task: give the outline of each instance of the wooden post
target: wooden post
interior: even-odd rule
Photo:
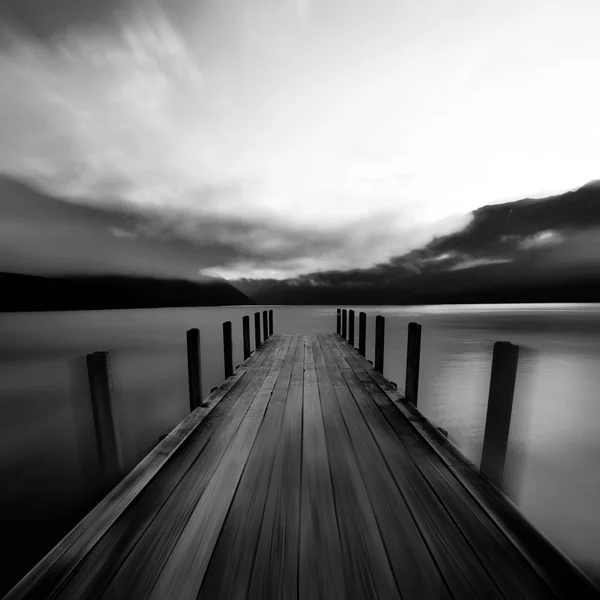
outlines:
[[[489,395],[480,471],[489,478],[496,487],[502,488],[506,453],[509,434],[512,408],[518,362],[519,347],[508,342],[499,341],[494,344]]]
[[[337,317],[336,330],[337,334],[341,334],[341,309],[338,308],[337,311]]]
[[[353,310],[349,310],[348,336],[348,341],[350,345],[354,346],[354,340],[355,318],[355,311]]]
[[[264,338],[265,342],[267,340],[269,336],[268,321],[268,313],[265,309],[265,311],[263,311],[263,328]]]
[[[359,316],[359,345],[358,349],[360,354],[364,357],[366,353],[366,313],[360,311]]]
[[[274,331],[274,314],[272,309],[270,309],[269,312],[269,335],[273,335]]]
[[[347,310],[343,308],[342,313],[342,336],[345,340],[347,337]]]
[[[421,325],[412,321],[408,326],[407,352],[406,367],[405,399],[417,406],[420,362],[421,334]]]
[[[86,356],[88,377],[98,453],[105,484],[107,488],[112,488],[124,475],[124,468],[120,445],[114,419],[111,392],[111,383],[109,357],[108,352],[96,352]]]
[[[255,318],[255,348],[258,349],[261,344],[261,340],[260,319],[260,313],[256,312],[254,316]]]
[[[188,371],[190,409],[190,413],[202,405],[201,359],[200,338],[200,333],[198,329],[191,329],[187,331],[187,349]]]
[[[242,318],[243,324],[243,349],[244,361],[251,355],[250,344],[250,320],[248,314]]]
[[[224,365],[225,377],[226,379],[233,374],[232,346],[232,325],[230,321],[228,321],[223,323],[223,337],[224,359]]]
[[[384,362],[384,348],[385,326],[385,318],[379,314],[376,318],[375,354],[375,360],[374,369],[383,374]]]

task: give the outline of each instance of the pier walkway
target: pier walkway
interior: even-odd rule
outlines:
[[[127,477],[8,594],[7,599],[215,600],[227,598],[331,600],[349,598],[455,599],[596,598],[596,588],[518,513],[515,507],[468,463],[356,350],[337,334],[273,335],[137,466]]]

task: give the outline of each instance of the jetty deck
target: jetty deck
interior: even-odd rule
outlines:
[[[131,473],[12,590],[6,598],[167,600],[239,598],[274,599],[400,598],[404,599],[597,598],[597,589],[517,512],[516,508],[468,463],[359,353],[337,334],[284,335],[274,334],[165,439]]]

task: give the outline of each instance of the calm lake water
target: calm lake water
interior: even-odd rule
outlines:
[[[110,350],[117,420],[126,466],[130,470],[157,442],[159,437],[181,421],[188,411],[185,331],[198,326],[202,337],[203,387],[206,394],[223,380],[221,324],[228,319],[233,322],[234,366],[242,362],[241,316],[269,308],[275,309],[275,332],[320,332],[335,331],[336,307],[252,307],[11,314],[0,314],[0,522],[5,547],[14,549],[4,560],[0,584],[0,596],[52,547],[101,498],[84,356],[96,350]],[[386,316],[385,375],[403,390],[407,323],[414,319],[423,325],[419,408],[434,424],[448,430],[450,439],[476,464],[480,462],[493,342],[506,339],[521,347],[509,450],[507,491],[524,513],[543,533],[596,580],[600,566],[600,305],[527,305],[431,307],[346,307],[367,312],[367,357],[373,359],[375,314]]]

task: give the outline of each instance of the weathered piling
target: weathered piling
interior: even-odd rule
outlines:
[[[115,423],[111,392],[111,383],[109,357],[108,352],[95,352],[86,356],[88,377],[98,453],[104,484],[108,488],[112,488],[124,475],[124,467],[118,435]]]
[[[376,318],[375,350],[375,358],[374,369],[383,374],[384,362],[384,348],[385,326],[385,318],[379,314]]]
[[[416,406],[418,401],[418,392],[421,342],[421,334],[422,328],[420,324],[411,321],[408,326],[407,348],[406,369],[405,394],[405,398],[410,402]]]
[[[255,320],[255,348],[258,349],[261,344],[261,332],[260,327],[261,329],[260,320],[260,313],[256,312],[254,316]]]
[[[191,329],[187,331],[187,353],[190,412],[202,405],[201,360],[200,333],[198,329]]]
[[[270,309],[269,312],[269,335],[273,335],[274,331],[274,314],[272,309]]]
[[[250,342],[250,321],[249,316],[245,315],[242,320],[243,328],[242,326],[243,332],[243,349],[244,361],[251,355]]]
[[[336,329],[336,333],[339,334],[341,334],[341,309],[338,308],[337,311]]]
[[[366,353],[366,313],[360,311],[359,316],[359,344],[358,349],[360,354],[364,357]]]
[[[232,323],[229,321],[223,323],[223,338],[224,360],[224,364],[225,378],[230,377],[233,373],[233,361],[232,354],[233,350],[232,337]]]
[[[510,426],[513,400],[518,362],[519,347],[508,342],[499,341],[494,344],[488,403],[480,470],[485,475],[500,489],[502,488],[505,462]]]
[[[342,313],[342,337],[347,340],[347,310],[343,308]]]
[[[348,341],[353,347],[354,345],[354,341],[355,319],[355,311],[353,310],[349,310],[348,334]]]
[[[268,314],[267,310],[263,310],[263,336],[265,341],[267,340],[269,336],[268,321]]]

